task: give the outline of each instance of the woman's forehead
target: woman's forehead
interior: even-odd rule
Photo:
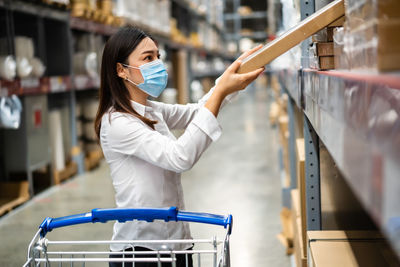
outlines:
[[[135,50],[136,51],[140,53],[142,53],[144,51],[154,50],[156,53],[158,50],[158,48],[154,41],[151,38],[147,37],[141,41]]]

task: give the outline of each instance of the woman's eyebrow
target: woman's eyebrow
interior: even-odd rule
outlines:
[[[147,53],[151,54],[156,53],[157,54],[160,52],[157,50],[148,50],[141,53],[144,54],[149,54]]]

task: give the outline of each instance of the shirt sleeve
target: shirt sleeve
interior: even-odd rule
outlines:
[[[203,107],[214,91],[215,90],[215,86],[210,89],[210,91],[206,94],[196,103],[183,105],[178,104],[172,105],[174,104],[157,103],[160,108],[164,118],[167,124],[170,129],[185,129],[193,119],[199,110],[199,109]],[[231,102],[234,97],[239,93],[237,92],[231,94],[226,97],[220,107],[223,108],[227,103]],[[219,79],[218,77],[215,84],[217,84]]]
[[[128,155],[133,155],[137,157],[161,168],[177,172],[179,173],[191,169],[212,141],[216,141],[220,136],[222,131],[214,115],[207,108],[201,108],[180,138],[176,140],[171,139],[149,128],[148,126],[138,119],[125,116],[121,116],[111,121],[107,139],[110,149],[116,152]]]

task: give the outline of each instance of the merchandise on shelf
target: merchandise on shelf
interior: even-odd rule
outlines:
[[[315,42],[310,45],[309,50],[309,60],[310,68],[314,69],[325,70],[333,69],[335,68],[334,61],[334,46],[333,42]]]
[[[49,130],[50,142],[52,165],[54,170],[59,171],[65,169],[65,156],[63,142],[63,131],[61,121],[61,110],[53,110],[49,112]]]
[[[346,22],[349,28],[354,29],[372,20],[377,19],[381,19],[388,20],[398,18],[400,18],[400,2],[397,0],[345,0],[346,11]]]
[[[344,52],[348,54],[350,59],[350,69],[369,69],[385,71],[396,70],[400,69],[400,38],[398,34],[400,30],[400,18],[397,19],[383,20],[374,19],[354,29],[347,28],[344,38]]]
[[[114,8],[114,1],[110,0],[71,0],[71,14],[73,17],[77,17],[86,19],[90,20],[109,25],[117,26],[121,26],[124,22],[118,17],[114,16],[113,12]]]
[[[3,79],[11,81],[16,77],[16,71],[17,67],[16,62],[13,56],[9,55],[5,55],[7,56],[0,56],[0,78]]]
[[[16,74],[21,78],[26,78],[31,76],[38,78],[42,77],[45,72],[46,68],[41,60],[34,55],[35,48],[34,46],[33,39],[25,36],[16,36],[14,39],[14,46],[16,61]],[[14,65],[12,57],[5,57],[0,70],[1,78],[11,80],[15,78],[14,70]],[[7,55],[7,45],[8,41],[7,38],[2,38],[0,41],[0,54]]]
[[[343,16],[344,12],[344,5],[342,0],[336,0],[310,16],[283,34],[266,45],[244,60],[238,71],[240,73],[244,73],[252,71],[265,65],[286,52],[320,30],[324,28],[339,18]]]
[[[43,76],[45,72],[46,68],[40,59],[36,57],[33,57],[28,60],[30,64],[32,67],[32,76],[37,77],[39,77],[38,78]]]
[[[345,32],[343,27],[337,27],[339,28],[335,28],[333,38],[334,42],[335,68],[338,69],[350,69],[350,61],[349,56],[348,54],[344,52],[344,36]]]
[[[12,95],[11,97],[6,96],[0,97],[0,128],[17,129],[20,127],[21,119],[22,105],[19,99],[16,95]]]
[[[93,78],[99,77],[98,76],[98,64],[97,53],[93,52],[78,52],[74,54],[73,63],[73,68],[74,74],[88,75]]]
[[[400,40],[398,33],[400,30],[400,2],[397,0],[364,0],[360,1],[350,0],[346,0],[346,24],[344,29],[343,42],[343,56],[349,60],[348,68],[353,69],[365,69],[383,71],[400,70]]]
[[[16,64],[17,62],[17,73],[18,77],[23,78],[29,77],[32,72],[33,68],[26,57],[17,57]]]
[[[309,261],[311,261],[308,266],[323,267],[350,266],[396,266],[398,261],[391,253],[389,248],[384,239],[378,232],[372,231],[307,231],[308,240]]]
[[[0,38],[0,55],[5,55],[4,59],[0,63],[0,74],[2,79],[13,80],[17,74],[17,76],[21,78],[34,77],[39,78],[43,76],[45,72],[46,68],[43,63],[39,58],[34,55],[35,48],[33,39],[25,36],[16,36],[14,39],[14,46],[16,62],[15,66],[13,62],[13,58],[7,56],[7,50],[8,38]],[[14,67],[16,71],[16,75],[14,73]]]
[[[249,15],[254,11],[250,8],[252,7],[246,6],[240,6],[237,11],[239,15],[244,16]]]
[[[149,0],[145,1],[139,0],[116,0],[113,11],[115,15],[125,18],[128,23],[140,26],[144,25],[143,26],[152,30],[153,31],[164,34],[170,34],[171,30],[170,25],[170,0]]]

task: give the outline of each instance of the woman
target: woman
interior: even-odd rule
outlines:
[[[103,53],[101,71],[100,101],[95,123],[95,129],[103,150],[105,158],[109,165],[115,192],[116,205],[120,208],[167,207],[174,206],[184,210],[183,196],[180,173],[190,169],[209,145],[221,136],[221,129],[216,118],[224,100],[232,94],[244,88],[263,72],[262,68],[247,74],[237,74],[241,59],[256,51],[259,47],[244,54],[227,69],[213,89],[196,104],[180,105],[170,105],[146,100],[149,96],[158,97],[167,84],[167,73],[160,59],[157,44],[154,39],[139,29],[128,26],[122,28],[107,41]],[[112,240],[186,239],[191,238],[188,225],[181,222],[166,222],[156,221],[152,223],[135,221],[123,223],[115,222]],[[112,251],[133,250],[143,251],[160,249],[159,245],[145,245],[132,248],[122,245],[114,244],[110,246]],[[169,130],[174,129],[185,129],[184,133],[177,140]],[[178,256],[177,266],[185,266],[185,258]],[[176,245],[172,249],[190,249],[190,246]],[[117,263],[110,263],[110,266],[122,266]],[[155,266],[153,265],[139,265],[137,262],[135,266]]]

